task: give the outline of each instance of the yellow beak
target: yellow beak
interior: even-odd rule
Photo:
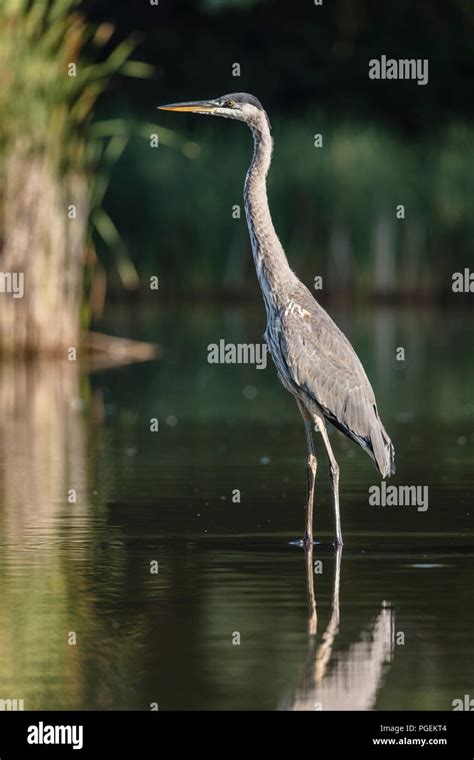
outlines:
[[[189,102],[168,104],[157,107],[161,110],[181,112],[187,112],[202,113],[211,112],[217,108],[216,104],[208,101],[197,101],[193,102]]]

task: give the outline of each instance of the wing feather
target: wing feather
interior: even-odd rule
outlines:
[[[322,408],[326,417],[344,433],[358,442],[371,453],[383,476],[394,472],[393,447],[378,415],[375,395],[362,365],[350,342],[302,284],[292,296],[288,306],[280,312],[280,345],[288,380],[304,392]]]

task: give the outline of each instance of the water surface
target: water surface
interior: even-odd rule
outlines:
[[[383,418],[398,451],[396,484],[429,486],[429,508],[370,506],[368,488],[381,482],[368,456],[335,431],[331,439],[341,467],[342,520],[345,544],[341,557],[333,551],[330,490],[322,442],[316,439],[319,464],[314,525],[320,542],[308,564],[302,551],[288,543],[303,534],[306,477],[304,431],[294,402],[280,386],[272,368],[207,364],[207,346],[222,338],[232,343],[260,341],[264,327],[262,309],[204,309],[182,305],[179,311],[163,310],[140,317],[121,311],[110,312],[103,329],[159,342],[163,353],[158,361],[89,373],[64,361],[0,370],[0,577],[0,699],[23,699],[26,709],[149,709],[153,702],[161,709],[452,709],[452,701],[472,693],[473,569],[472,497],[474,483],[473,316],[468,312],[390,309],[333,312],[354,343],[371,379]],[[395,347],[405,347],[405,362],[395,360]],[[159,432],[149,429],[156,418]]]

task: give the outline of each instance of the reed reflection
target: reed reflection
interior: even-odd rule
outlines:
[[[126,598],[127,568],[122,549],[123,537],[120,527],[108,525],[107,509],[108,489],[106,478],[96,485],[90,453],[91,418],[95,415],[94,403],[89,404],[89,376],[83,376],[75,363],[66,361],[33,361],[28,363],[4,364],[0,370],[0,590],[0,699],[23,699],[25,710],[127,707],[136,700],[134,673],[143,637],[143,619],[138,615],[129,620],[120,600]]]

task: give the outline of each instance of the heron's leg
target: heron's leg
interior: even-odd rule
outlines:
[[[307,464],[307,476],[308,480],[307,487],[306,526],[305,528],[304,543],[305,547],[311,546],[313,542],[313,514],[314,492],[315,483],[317,468],[317,461],[315,453],[312,431],[313,427],[313,419],[303,404],[297,399],[298,406],[304,421],[308,451]]]
[[[335,565],[333,587],[331,616],[327,627],[322,637],[322,641],[317,650],[316,654],[315,683],[321,683],[327,672],[327,667],[331,657],[334,642],[339,630],[340,614],[339,607],[340,574],[342,551],[342,546],[336,546],[335,559]]]
[[[314,585],[313,549],[312,543],[310,544],[305,552],[306,566],[307,589],[308,603],[308,636],[312,637],[317,635],[317,612],[316,599]]]
[[[341,528],[339,502],[339,466],[334,456],[327,431],[324,419],[320,416],[316,414],[316,420],[325,445],[329,460],[330,466],[330,474],[333,493],[335,526],[335,540],[336,546],[342,546],[343,542]]]

